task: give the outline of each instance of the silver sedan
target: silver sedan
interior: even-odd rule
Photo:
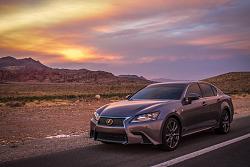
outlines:
[[[230,124],[233,119],[234,110],[231,98],[213,85],[205,82],[189,82],[159,83],[150,85],[140,90],[123,101],[108,104],[96,110],[90,122],[90,136],[96,140],[106,143],[134,144],[135,143],[159,145],[163,150],[173,150],[177,148],[181,137],[205,130],[210,129],[215,129],[216,132],[225,134],[230,131]]]

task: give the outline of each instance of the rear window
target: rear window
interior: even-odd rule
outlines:
[[[201,83],[199,84],[203,95],[203,97],[209,97],[214,96],[214,93],[211,86],[209,84]]]
[[[186,96],[188,96],[193,93],[195,93],[201,96],[202,96],[200,88],[198,84],[196,83],[192,84],[188,87],[187,93],[186,91]]]

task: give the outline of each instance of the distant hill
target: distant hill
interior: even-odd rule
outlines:
[[[4,57],[0,59],[0,82],[32,82],[37,83],[35,82],[54,83],[69,83],[73,82],[80,83],[89,83],[106,84],[110,84],[114,83],[118,84],[129,83],[133,83],[146,84],[151,82],[143,77],[139,77],[135,75],[131,75],[134,77],[126,76],[121,76],[123,77],[116,76],[111,73],[103,71],[93,71],[85,69],[74,70],[66,69],[56,69],[48,67],[44,65],[38,61],[34,60],[31,58],[18,59],[11,57]]]
[[[0,58],[0,69],[12,70],[19,69],[27,68],[40,70],[45,69],[49,69],[51,68],[47,67],[39,62],[40,61],[36,61],[31,58],[18,59],[11,57],[2,57],[4,58]]]
[[[232,72],[228,73],[205,79],[203,80],[209,82],[215,85],[219,88],[225,93],[233,94],[246,93],[250,93],[250,72]]]

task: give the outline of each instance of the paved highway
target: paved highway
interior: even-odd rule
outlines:
[[[121,167],[126,166],[130,167],[134,166],[138,167],[143,166],[166,165],[167,162],[180,159],[188,155],[193,155],[193,153],[209,148],[215,148],[210,146],[220,145],[222,147],[219,148],[191,158],[190,157],[184,161],[173,164],[173,166],[181,167],[198,166],[206,167],[210,166],[229,167],[250,167],[250,137],[246,137],[250,132],[250,117],[244,117],[238,119],[233,122],[230,133],[226,135],[218,135],[211,131],[202,132],[194,135],[183,138],[182,142],[176,151],[170,152],[165,152],[160,150],[155,147],[148,145],[121,145],[113,144],[107,145],[103,144],[77,149],[51,154],[8,162],[0,164],[0,166],[13,167],[74,167],[103,166],[101,167],[110,166],[117,166]],[[241,140],[228,144],[228,141],[238,138]],[[226,143],[229,145],[223,146],[219,143]],[[246,136],[243,140],[242,137]]]

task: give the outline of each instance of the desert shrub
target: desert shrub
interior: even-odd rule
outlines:
[[[100,100],[101,98],[102,97],[98,94],[99,95],[95,95],[95,99]]]
[[[4,105],[11,107],[21,107],[25,105],[25,102],[15,101],[10,101],[8,102]]]

